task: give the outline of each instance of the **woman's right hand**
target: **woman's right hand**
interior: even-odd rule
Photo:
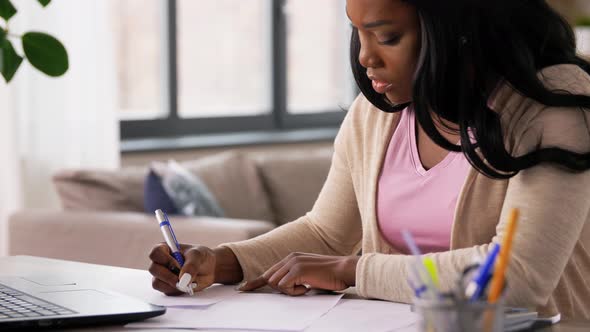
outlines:
[[[184,266],[181,268],[178,262],[174,259],[168,246],[164,242],[154,247],[150,253],[149,257],[152,262],[149,268],[149,272],[153,275],[152,286],[153,288],[169,296],[184,294],[176,286],[180,278],[186,273],[190,274],[189,288],[192,283],[196,283],[196,287],[192,289],[195,292],[205,289],[215,282],[216,255],[212,249],[202,246],[197,247],[184,244],[180,244],[181,253],[185,260]],[[180,270],[179,276],[172,272],[174,268]]]

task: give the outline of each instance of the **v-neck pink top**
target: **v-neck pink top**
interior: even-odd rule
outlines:
[[[402,111],[399,124],[390,141],[387,152],[379,179],[377,198],[377,215],[379,228],[386,241],[396,249],[403,253],[410,253],[401,234],[404,229],[410,231],[422,253],[439,252],[450,250],[450,235],[457,199],[464,181],[471,166],[463,154],[459,152],[449,152],[443,160],[429,170],[425,169],[420,160],[416,142],[416,129],[414,113],[409,107]]]

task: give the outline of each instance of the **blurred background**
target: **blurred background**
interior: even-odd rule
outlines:
[[[230,149],[255,153],[300,152],[330,147],[347,108],[358,92],[350,72],[348,54],[350,27],[345,14],[345,0],[54,0],[44,9],[35,0],[11,0],[18,11],[8,29],[16,35],[29,31],[45,31],[58,38],[68,49],[71,69],[62,77],[50,78],[34,70],[25,61],[10,84],[0,82],[0,152],[2,165],[0,179],[0,254],[6,254],[6,221],[13,212],[30,209],[60,209],[60,203],[52,183],[52,175],[67,168],[115,170],[124,167],[145,165],[152,161],[169,159],[188,160]],[[588,27],[582,26],[583,18],[590,16],[590,0],[550,0],[550,4],[560,11],[577,30],[581,53],[590,53]]]

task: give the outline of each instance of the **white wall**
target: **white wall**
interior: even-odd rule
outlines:
[[[45,10],[35,0],[12,0],[19,11],[10,22],[11,33],[20,34],[30,31],[44,31],[56,37],[68,48],[70,68],[64,77],[53,78],[43,75],[24,61],[9,86],[0,82],[0,161],[3,165],[0,169],[0,236],[0,255],[5,254],[6,243],[5,232],[6,217],[12,211],[24,208],[58,209],[59,205],[51,180],[52,174],[59,169],[73,167],[90,167],[115,168],[119,166],[119,146],[117,110],[118,105],[116,71],[110,1],[82,0],[67,0],[53,1]],[[22,54],[19,40],[14,39],[14,47]]]
[[[12,105],[12,100],[11,96],[14,92],[13,88],[6,85],[3,80],[0,84],[0,166],[0,206],[0,256],[5,256],[7,248],[7,236],[6,221],[10,213],[22,206],[22,197],[20,169],[20,160],[18,152],[18,137],[16,128],[18,127],[17,115]]]

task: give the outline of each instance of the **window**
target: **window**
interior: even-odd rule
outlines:
[[[349,25],[346,17],[344,1],[287,0],[285,7],[287,19],[287,106],[289,112],[295,114],[340,111],[339,107],[350,103],[355,91],[354,80],[350,69],[348,53],[350,34]]]
[[[161,84],[163,73],[163,62],[159,50],[161,41],[163,37],[163,32],[159,23],[161,8],[156,1],[132,0],[125,0],[112,5],[117,39],[118,78],[120,93],[120,118],[124,120],[131,119],[150,119],[165,116],[163,112],[164,107],[164,96],[159,93],[165,86]]]
[[[177,43],[178,109],[180,117],[214,117],[270,114],[272,106],[271,89],[272,69],[269,65],[272,61],[270,45],[271,31],[270,2],[266,0],[177,0]]]
[[[313,128],[337,127],[345,115],[342,110],[348,107],[357,93],[348,63],[348,47],[350,32],[345,13],[345,0],[157,0],[153,1],[127,0],[116,3],[115,15],[118,19],[119,57],[121,139],[190,136],[204,134]]]

